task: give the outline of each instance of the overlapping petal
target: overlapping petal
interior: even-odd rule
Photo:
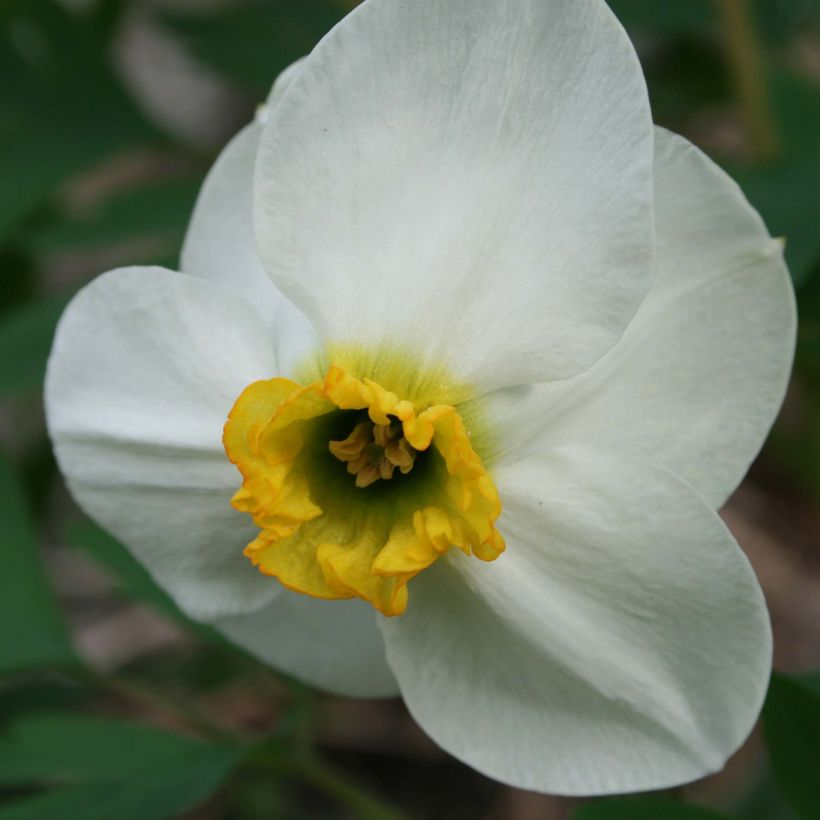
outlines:
[[[232,291],[253,304],[271,327],[275,326],[275,315],[284,298],[266,274],[258,257],[252,222],[252,178],[261,132],[260,124],[252,123],[241,130],[226,146],[211,169],[201,189],[189,225],[181,255],[180,268],[185,273],[202,278]]]
[[[642,73],[628,38],[604,3],[597,0],[368,0],[333,30],[307,58],[271,115],[262,140],[256,175],[256,229],[261,258],[274,281],[315,323],[326,340],[378,350],[392,345],[413,356],[422,368],[448,365],[457,378],[486,390],[504,385],[568,377],[586,368],[614,344],[641,302],[651,279],[653,228],[651,199],[652,129]]]
[[[794,349],[795,329],[794,298],[780,243],[772,238],[735,183],[702,153],[684,139],[659,129],[656,142],[655,197],[657,245],[657,276],[646,301],[617,346],[588,372],[566,382],[498,392],[487,405],[504,430],[497,457],[508,461],[564,443],[581,443],[646,459],[680,474],[717,508],[739,483],[761,446],[784,398]]]
[[[224,620],[215,624],[228,638],[281,671],[326,691],[354,697],[388,697],[398,694],[398,687],[385,659],[384,643],[376,623],[374,610],[367,603],[358,600],[324,601],[285,590],[270,604],[257,612]]]
[[[259,259],[252,222],[253,176],[262,128],[262,120],[266,120],[302,61],[291,66],[278,78],[258,119],[241,130],[223,150],[203,183],[188,229],[182,251],[180,263],[182,272],[205,279],[248,301],[264,318],[274,339],[277,353],[277,374],[290,375],[296,364],[317,347],[315,332],[306,317],[282,295],[267,275]]]
[[[229,506],[237,484],[236,470],[226,459],[221,443],[222,427],[237,394],[249,383],[275,372],[274,351],[267,329],[254,309],[244,300],[202,280],[158,268],[128,268],[104,274],[81,291],[70,304],[59,324],[48,368],[45,392],[49,427],[59,464],[78,503],[93,517],[130,548],[187,613],[203,619],[250,611],[270,601],[280,587],[260,575],[241,554],[244,547],[256,534],[254,524]]]
[[[266,123],[271,110],[279,101],[284,94],[288,89],[292,81],[300,70],[307,58],[302,57],[291,64],[279,74],[274,83],[268,96],[265,106],[263,106],[260,112],[262,122]]]
[[[771,659],[771,637],[765,603],[751,567],[715,513],[680,478],[650,465],[581,448],[568,448],[500,470],[496,478],[506,503],[502,523],[508,542],[508,552],[492,565],[460,560],[457,554],[417,578],[405,616],[381,621],[388,657],[410,711],[434,740],[459,758],[492,777],[520,787],[565,794],[624,792],[658,788],[688,781],[720,768],[749,732],[765,694]]]

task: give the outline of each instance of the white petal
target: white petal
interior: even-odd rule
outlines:
[[[717,770],[746,737],[760,709],[770,670],[771,634],[763,597],[749,564],[716,514],[684,483],[668,471],[589,450],[569,449],[522,461],[497,476],[504,507],[500,528],[507,539],[507,551],[491,565],[458,554],[414,579],[406,615],[383,621],[388,657],[411,713],[439,745],[485,774],[519,787],[564,795],[642,791],[675,785]]]
[[[241,550],[257,533],[249,518],[231,509],[230,499],[242,480],[224,453],[220,438],[227,414],[240,392],[251,382],[275,374],[275,361],[267,330],[254,310],[245,302],[201,280],[157,268],[127,268],[104,274],[81,291],[68,306],[58,327],[45,381],[47,418],[58,461],[79,506],[125,544],[188,614],[203,619],[250,611],[265,604],[280,587],[254,569]]]
[[[258,257],[252,223],[252,182],[261,129],[258,124],[252,123],[237,134],[220,154],[202,186],[191,220],[182,250],[180,263],[182,271],[227,288],[246,298],[272,326],[276,310],[283,297],[267,276]]]
[[[783,400],[793,357],[796,323],[793,291],[778,242],[771,239],[757,213],[750,206],[734,182],[689,142],[658,129],[655,167],[658,269],[652,290],[619,344],[589,371],[570,381],[499,392],[488,403],[498,429],[503,430],[501,459],[509,461],[531,452],[574,441],[643,458],[680,474],[718,508],[739,483],[761,446]]]
[[[307,57],[302,57],[292,63],[280,73],[274,83],[267,99],[266,105],[269,110],[273,108],[279,101],[290,86],[292,81],[301,69]]]
[[[265,272],[259,259],[252,223],[253,175],[262,127],[255,121],[239,132],[221,153],[208,175],[198,197],[181,254],[181,268],[183,272],[206,279],[245,299],[256,308],[266,322],[274,339],[277,355],[277,374],[290,375],[298,362],[316,349],[317,341],[312,325],[297,308],[284,298]],[[291,66],[275,84],[270,96],[273,102],[286,85]]]
[[[313,321],[329,343],[402,349],[425,366],[447,365],[458,378],[486,390],[503,385],[567,377],[587,367],[615,343],[643,298],[651,280],[652,232],[651,195],[652,130],[643,78],[629,39],[603,2],[596,0],[367,0],[334,29],[310,54],[271,115],[262,140],[256,175],[256,229],[261,258],[276,283]]]
[[[327,601],[284,590],[273,602],[260,611],[218,622],[216,626],[232,641],[281,671],[319,689],[346,696],[376,698],[398,695],[398,685],[386,662],[384,645],[371,605],[359,600]]]

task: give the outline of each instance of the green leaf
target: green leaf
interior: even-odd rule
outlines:
[[[799,679],[800,683],[812,692],[820,699],[820,671],[815,671],[800,676]]]
[[[41,388],[43,382],[47,360],[49,355],[57,322],[68,301],[65,297],[50,297],[12,309],[0,317],[0,396]]]
[[[179,251],[201,182],[197,179],[171,179],[157,181],[116,192],[95,205],[92,209],[76,214],[61,214],[43,226],[27,232],[23,238],[26,248],[35,253],[48,253],[56,251],[95,249],[138,238],[149,238],[162,241],[174,251]]]
[[[145,726],[120,721],[65,714],[28,716],[11,724],[0,738],[0,783],[7,786],[53,786],[51,790],[18,800],[0,811],[1,819],[56,817],[89,820],[115,817],[119,820],[164,820],[197,805],[218,789],[225,778],[246,751],[240,746],[196,740]]]
[[[3,286],[0,290],[0,321],[5,313],[29,301],[35,297],[38,283],[38,274],[33,259],[19,247],[0,247],[0,271],[2,271]]]
[[[718,13],[718,4],[713,0],[687,0],[683,2],[659,2],[655,0],[609,0],[609,4],[623,24],[640,32],[665,35],[700,34],[717,29],[721,22]],[[809,25],[820,23],[820,8],[815,0],[752,0],[753,19],[757,29],[766,40],[774,44],[781,44],[790,36]]]
[[[149,125],[132,103],[111,68],[101,28],[90,14],[72,13],[51,0],[5,0],[0,6],[0,76],[14,79],[0,84],[0,239],[7,235],[21,219],[40,205],[63,181],[124,147],[157,137],[157,132]]]
[[[820,392],[816,389],[820,375],[820,274],[820,258],[811,275],[797,292],[797,303],[799,320],[796,363],[809,388],[800,401],[804,405],[801,416],[805,416],[810,411],[815,421],[820,421]],[[820,466],[820,461],[814,467]]]
[[[582,807],[574,816],[574,820],[727,820],[726,816],[706,808],[662,798],[615,798],[598,801]]]
[[[781,151],[788,162],[804,160],[810,161],[820,159],[820,84],[817,80],[785,68],[778,68],[770,74],[770,92],[775,116],[782,138]]]
[[[45,709],[66,711],[72,709],[80,709],[89,703],[95,695],[94,691],[85,685],[81,678],[75,679],[70,676],[48,670],[38,670],[31,672],[0,680],[0,727],[26,713],[39,712]]]
[[[670,34],[701,32],[716,21],[715,6],[714,0],[686,0],[686,2],[670,2],[660,3],[656,0],[609,0],[608,4],[625,27],[647,32]]]
[[[43,665],[71,663],[74,658],[60,612],[49,585],[40,559],[34,530],[16,474],[8,462],[0,456],[0,674],[7,674]]]
[[[196,56],[208,65],[242,85],[262,98],[266,96],[276,76],[291,63],[310,52],[321,37],[345,15],[344,4],[335,0],[269,0],[239,5],[228,5],[221,12],[193,15],[164,13],[162,21],[182,39]]]
[[[820,806],[820,696],[811,686],[774,672],[763,712],[763,726],[771,764],[782,795],[800,818],[812,820],[817,817],[817,811]]]

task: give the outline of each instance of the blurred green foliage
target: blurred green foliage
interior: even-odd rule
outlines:
[[[165,12],[162,19],[204,63],[262,99],[266,96],[276,75],[293,62],[308,53],[323,35],[344,16],[346,9],[344,3],[331,0],[256,0],[245,4],[229,5],[215,13],[192,15]]]
[[[774,672],[763,714],[763,724],[774,773],[782,794],[800,818],[804,820],[815,820],[820,806],[820,689],[816,684],[804,683]]]
[[[32,229],[22,237],[29,252],[40,255],[69,250],[91,250],[129,241],[135,238],[159,240],[163,247],[179,248],[201,181],[196,178],[173,178],[132,185],[125,190],[109,193],[83,211],[67,215]]]
[[[157,135],[155,127],[142,116],[111,68],[101,15],[72,13],[51,0],[6,0],[0,7],[0,76],[14,79],[0,84],[0,177],[3,186],[0,201],[0,239],[8,238],[21,219],[43,203],[67,179],[127,146],[137,145]]]
[[[238,745],[202,741],[132,723],[77,714],[44,712],[9,721],[0,740],[0,786],[25,787],[33,791],[12,801],[0,809],[1,820],[40,820],[54,818],[84,820],[90,817],[116,818],[120,820],[164,820],[198,804],[219,786],[245,751]]]
[[[0,458],[0,564],[0,675],[37,667],[73,663],[74,658],[60,612],[38,556],[38,540],[35,524],[28,514],[28,505],[14,470],[6,459]]]
[[[218,793],[228,817],[398,817],[308,756],[303,743],[313,721],[309,697],[294,684],[286,713],[272,741],[227,737],[179,702],[153,704],[175,715],[176,732],[92,715],[100,704],[143,702],[140,685],[206,690],[217,682],[260,673],[256,662],[228,647],[204,627],[191,624],[124,549],[96,526],[52,511],[47,498],[58,481],[41,425],[29,441],[9,441],[9,453],[0,453],[0,789],[4,798],[0,818],[162,818],[176,816]],[[309,50],[352,4],[336,0],[253,0],[172,11],[127,0],[93,0],[74,9],[53,0],[5,0],[0,5],[0,251],[0,398],[4,413],[25,428],[41,415],[39,394],[56,320],[71,293],[106,266],[146,263],[175,264],[198,186],[213,156],[169,132],[129,90],[112,55],[130,13],[138,7],[207,69],[235,87],[249,118],[277,73]],[[634,38],[644,66],[657,121],[698,141],[738,180],[775,235],[784,236],[801,314],[793,413],[776,431],[770,455],[793,485],[820,496],[820,71],[820,4],[815,0],[749,0],[759,47],[765,107],[776,149],[769,154],[757,151],[733,75],[721,0],[611,0],[611,5]],[[44,531],[90,556],[111,576],[120,595],[143,602],[199,639],[201,648],[192,658],[153,658],[110,679],[88,670],[75,654],[39,550]],[[733,816],[748,820],[820,817],[820,686],[775,674],[762,720],[772,768],[743,805],[724,807],[724,815],[665,796],[594,801],[578,810],[578,820],[661,818],[695,820]],[[164,158],[159,170],[105,183],[106,169],[136,152]],[[295,781],[325,794],[332,801],[306,811],[303,796],[286,785]],[[103,183],[78,196],[77,186],[99,177]]]
[[[661,819],[666,820],[728,820],[727,816],[695,805],[678,802],[673,799],[655,798],[632,798],[620,799],[616,798],[599,801],[584,807],[575,814],[574,820],[657,820]]]
[[[41,387],[55,326],[69,299],[63,297],[48,295],[40,299],[27,301],[0,319],[0,397]],[[21,351],[26,351],[26,355],[21,355]]]

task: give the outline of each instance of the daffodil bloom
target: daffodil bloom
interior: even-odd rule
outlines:
[[[764,598],[748,562],[715,512],[735,488],[759,449],[782,401],[793,353],[795,308],[781,249],[734,183],[688,141],[653,127],[640,64],[622,27],[599,0],[366,0],[281,79],[257,118],[227,146],[204,184],[186,237],[180,273],[149,267],[109,272],[78,293],[59,324],[46,382],[48,420],[60,465],[80,506],[126,544],[181,607],[276,667],[328,691],[359,696],[402,695],[416,720],[445,749],[491,777],[520,787],[565,794],[621,792],[675,785],[718,769],[750,732],[766,688],[772,654]]]

